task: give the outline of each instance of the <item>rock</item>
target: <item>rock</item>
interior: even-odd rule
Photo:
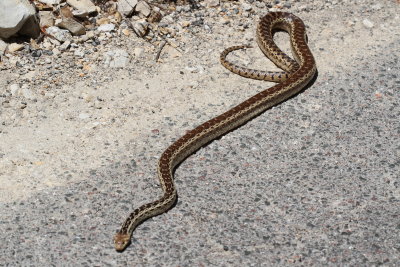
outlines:
[[[191,24],[191,22],[186,20],[185,21],[181,21],[180,24],[181,26],[185,28],[185,27],[189,27]]]
[[[162,15],[158,8],[153,8],[153,9],[150,14],[150,15],[147,20],[148,20],[148,22],[152,23],[156,22],[160,22],[162,18]]]
[[[86,31],[84,26],[72,18],[63,18],[60,20],[56,21],[56,26],[66,29],[74,35],[81,35],[85,34]]]
[[[97,109],[102,109],[102,106],[101,101],[100,101],[96,99],[93,104],[93,107]]]
[[[92,31],[88,31],[86,34],[87,38],[90,39],[94,38],[95,37],[95,33]]]
[[[59,55],[61,53],[59,49],[58,48],[54,48],[53,50],[52,48],[53,55]]]
[[[244,2],[243,4],[242,2],[242,7],[244,11],[251,11],[252,9],[252,5],[249,4]]]
[[[379,3],[377,4],[375,4],[370,7],[375,10],[379,10],[382,9],[382,5]]]
[[[87,11],[83,10],[73,10],[72,13],[74,17],[84,18],[88,17],[89,13]]]
[[[113,24],[104,24],[100,25],[97,29],[98,31],[105,32],[109,32],[114,30],[115,29],[115,25]]]
[[[74,52],[74,56],[78,57],[83,58],[85,55],[84,51],[80,50],[75,50]]]
[[[50,49],[54,46],[46,39],[42,42],[41,46],[45,49]]]
[[[91,0],[67,0],[67,3],[71,6],[83,13],[85,12],[89,14],[97,12],[97,8],[96,7]]]
[[[48,38],[48,40],[52,45],[56,46],[60,46],[61,44],[61,42],[54,38]]]
[[[129,62],[130,58],[128,53],[125,50],[121,49],[116,49],[111,51],[110,51],[105,54],[105,65],[110,67],[113,68],[122,68],[126,66]]]
[[[52,36],[57,40],[61,42],[64,42],[72,38],[72,37],[69,31],[68,30],[64,30],[59,28],[55,26],[53,26],[48,28],[47,27],[46,31],[48,34]]]
[[[132,32],[128,29],[122,29],[121,31],[125,36],[129,36],[131,33]]]
[[[38,49],[39,50],[33,50],[31,53],[32,57],[39,57],[43,54],[42,50]]]
[[[117,8],[120,13],[125,16],[131,16],[134,11],[137,4],[138,4],[138,0],[119,0],[118,3],[118,8]]]
[[[89,31],[87,32],[86,33],[86,34],[81,36],[81,39],[80,37],[79,42],[86,42],[94,37],[95,35],[93,31]]]
[[[110,19],[105,17],[101,18],[97,20],[96,19],[96,24],[99,25],[108,24],[110,23]]]
[[[54,26],[54,16],[52,11],[39,11],[40,27],[49,27]]]
[[[182,55],[178,50],[173,47],[168,45],[168,46],[165,47],[165,52],[170,58],[174,58],[181,57]]]
[[[20,88],[18,84],[11,84],[9,88],[12,95],[14,96],[18,94],[19,94]]]
[[[218,0],[206,0],[204,1],[206,6],[209,7],[216,7],[220,5],[220,1]]]
[[[135,9],[138,13],[145,17],[147,17],[149,16],[151,12],[151,8],[150,7],[146,2],[142,1],[141,1],[136,5]]]
[[[114,18],[117,23],[120,23],[122,20],[122,16],[120,12],[119,14],[118,10],[116,13],[115,11]]]
[[[28,0],[0,0],[0,37],[5,39],[17,33],[35,38],[39,36],[40,32],[39,24],[36,17],[36,11],[33,5],[32,6]]]
[[[134,54],[137,59],[139,57],[143,54],[144,50],[144,49],[140,47],[136,47],[134,50]]]
[[[306,5],[302,5],[298,7],[298,10],[301,11],[309,11],[309,7]],[[272,8],[269,10],[272,11]]]
[[[39,0],[39,2],[49,5],[56,5],[60,4],[61,0]]]
[[[3,55],[7,47],[7,43],[6,43],[2,40],[0,38],[0,56]]]
[[[68,6],[65,6],[59,9],[59,13],[62,19],[63,18],[73,18],[73,14],[71,10]]]
[[[148,26],[149,24],[145,19],[141,19],[143,20],[134,21],[132,25],[134,32],[140,37],[142,37],[146,35],[148,30]]]
[[[24,47],[24,45],[22,44],[15,43],[11,43],[8,47],[8,51],[12,53],[18,51],[22,50]]]
[[[40,47],[36,41],[37,40],[31,39],[30,42],[31,49],[40,49]]]
[[[202,73],[204,69],[203,68],[202,66],[196,66],[192,67],[186,66],[185,69],[186,70],[192,73]]]
[[[87,113],[80,113],[78,116],[78,118],[84,120],[90,118],[90,115]]]
[[[25,99],[32,100],[36,99],[36,97],[34,93],[33,94],[32,90],[28,89],[27,87],[23,87],[21,90],[21,94]]]
[[[170,13],[169,15],[167,15],[162,18],[162,23],[161,21],[160,26],[164,27],[168,25],[168,24],[172,24],[175,23],[175,20],[171,15]]]
[[[373,22],[368,19],[364,19],[362,22],[365,27],[370,28],[374,27],[374,26]]]

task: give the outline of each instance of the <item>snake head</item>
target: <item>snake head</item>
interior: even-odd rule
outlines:
[[[115,248],[118,252],[122,252],[130,243],[131,238],[130,235],[127,234],[117,233],[114,238],[114,244]]]

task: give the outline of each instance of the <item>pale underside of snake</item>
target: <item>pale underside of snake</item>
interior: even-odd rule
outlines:
[[[165,212],[170,209],[177,199],[177,193],[173,179],[173,174],[175,167],[201,147],[213,140],[242,125],[266,110],[280,103],[301,91],[310,81],[316,73],[316,65],[312,53],[308,47],[305,26],[301,19],[289,13],[273,12],[262,17],[258,25],[256,35],[258,45],[264,54],[284,72],[266,72],[246,68],[235,65],[226,60],[228,53],[238,49],[246,48],[251,46],[235,46],[224,50],[221,54],[220,60],[223,66],[235,73],[248,78],[278,82],[278,84],[263,91],[246,100],[228,111],[204,123],[185,134],[164,151],[160,158],[158,165],[158,175],[164,194],[160,199],[137,208],[130,214],[114,237],[114,243],[116,251],[122,251],[130,244],[133,231],[140,223],[149,218]],[[273,40],[273,36],[276,31],[285,31],[289,34],[294,61],[277,47]]]

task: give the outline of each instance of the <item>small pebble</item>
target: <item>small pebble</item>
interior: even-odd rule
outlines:
[[[114,30],[115,28],[115,24],[104,24],[100,25],[97,29],[98,31],[103,32],[109,32]]]
[[[374,26],[373,22],[368,19],[364,19],[362,22],[365,27],[369,28],[373,28]]]

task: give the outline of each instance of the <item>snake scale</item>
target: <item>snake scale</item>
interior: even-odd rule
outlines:
[[[176,166],[202,146],[247,122],[261,113],[296,94],[306,86],[314,76],[316,72],[316,65],[312,54],[307,44],[307,39],[304,22],[292,13],[276,12],[271,12],[262,17],[257,27],[256,37],[258,45],[264,54],[284,72],[267,72],[240,67],[226,60],[226,55],[235,50],[250,47],[248,46],[236,46],[225,49],[221,54],[220,60],[223,66],[235,73],[248,78],[278,82],[275,86],[269,88],[257,94],[224,113],[204,123],[185,134],[164,151],[159,160],[158,167],[158,175],[164,193],[162,197],[155,201],[144,205],[136,209],[130,214],[114,237],[114,243],[116,251],[122,251],[130,244],[133,231],[140,223],[149,218],[165,212],[173,205],[177,197],[177,192],[173,180],[173,172]],[[273,38],[275,31],[286,31],[289,35],[294,61],[276,46]]]

